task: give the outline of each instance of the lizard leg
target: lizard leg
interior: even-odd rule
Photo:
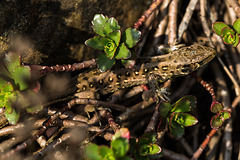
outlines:
[[[158,81],[159,77],[157,75],[151,74],[148,77],[148,85],[150,89],[148,91],[144,91],[142,95],[143,100],[147,101],[148,100],[152,97],[156,98],[157,104],[160,100],[161,99],[165,101],[170,101],[170,100],[167,95],[169,95],[169,92],[167,92],[166,88],[160,87],[158,83]]]

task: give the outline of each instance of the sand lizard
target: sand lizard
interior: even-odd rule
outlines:
[[[84,73],[79,74],[77,88],[78,86],[78,92],[88,91],[97,92],[104,95],[122,89],[137,85],[148,84],[150,75],[154,75],[154,76],[158,82],[164,82],[169,79],[173,77],[177,77],[187,75],[189,74],[210,61],[215,57],[216,51],[212,48],[196,44],[187,47],[183,47],[164,55],[161,55],[150,59],[140,65],[136,65],[132,68],[124,68],[116,70],[109,70],[105,72],[100,72],[99,69],[94,69]]]

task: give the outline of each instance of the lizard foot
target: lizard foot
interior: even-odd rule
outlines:
[[[161,98],[163,101],[170,101],[169,97],[167,96],[171,94],[167,91],[167,90],[166,88],[162,88],[160,89],[159,89],[155,91],[150,90],[144,91],[142,95],[142,99],[145,101],[147,101],[152,97],[154,97],[156,99],[156,103],[159,103]]]

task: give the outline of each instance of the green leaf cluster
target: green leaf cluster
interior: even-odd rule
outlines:
[[[220,36],[223,40],[225,44],[229,44],[234,46],[235,48],[239,43],[240,26],[240,18],[236,20],[233,24],[234,25],[228,25],[222,22],[217,22],[213,23],[212,27],[215,33]]]
[[[136,45],[140,38],[141,34],[141,32],[135,29],[129,28],[127,28],[121,37],[121,34],[120,27],[118,24],[117,20],[112,17],[110,18],[101,14],[96,14],[93,19],[92,24],[93,31],[98,35],[85,41],[86,45],[99,50],[104,51],[104,53],[98,56],[98,66],[101,71],[105,71],[112,67],[115,63],[117,59],[121,59],[123,64],[126,64],[126,59],[130,58],[134,52],[131,48],[132,48]]]
[[[129,150],[129,143],[130,133],[127,128],[121,128],[120,130],[115,133],[111,142],[111,146],[110,147],[104,146],[99,146],[95,144],[92,143],[86,146],[85,149],[84,155],[86,160],[123,160],[133,160],[132,158],[126,155]]]
[[[159,109],[160,114],[163,119],[167,119],[169,125],[169,129],[172,135],[176,138],[180,138],[184,135],[185,131],[185,128],[183,127],[188,127],[194,125],[198,122],[197,118],[186,112],[189,112],[193,110],[193,109],[196,105],[196,97],[192,96],[185,96],[183,97],[173,104],[171,104],[168,102],[164,102],[160,104]]]
[[[213,129],[217,129],[223,125],[224,121],[230,118],[231,116],[231,115],[230,111],[226,110],[223,110],[223,105],[220,103],[216,101],[213,101],[213,102],[210,109],[212,113],[216,113],[212,118],[210,122],[210,124]]]
[[[133,137],[130,141],[130,150],[129,152],[133,154],[135,159],[138,160],[144,160],[157,159],[161,157],[162,155],[162,151],[161,147],[157,144],[156,133],[150,132],[149,133],[145,133],[143,136],[138,139],[138,141],[134,138]]]
[[[19,118],[20,114],[18,110],[15,106],[19,105],[19,104],[23,105],[27,105],[24,101],[24,95],[21,93],[29,87],[28,84],[31,76],[30,73],[30,68],[27,66],[22,66],[20,63],[20,55],[16,53],[10,52],[6,54],[0,65],[0,107],[4,108],[5,112],[4,113],[7,119],[10,124],[16,124]]]
[[[104,146],[99,146],[93,143],[89,144],[85,147],[85,151],[84,153],[85,159],[90,160],[134,160],[126,154],[129,152],[132,155],[134,155],[134,159],[139,160],[143,160],[156,159],[162,156],[162,152],[161,147],[156,144],[157,141],[156,136],[158,136],[154,133],[147,133],[145,134],[137,140],[136,138],[131,138],[130,140],[130,133],[128,129],[126,128],[122,128],[116,132],[113,137],[111,142],[110,147]]]

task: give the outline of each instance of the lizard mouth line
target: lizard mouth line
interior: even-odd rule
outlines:
[[[202,66],[211,61],[216,55],[217,54],[212,54],[214,55],[209,56],[198,63],[201,67]]]

